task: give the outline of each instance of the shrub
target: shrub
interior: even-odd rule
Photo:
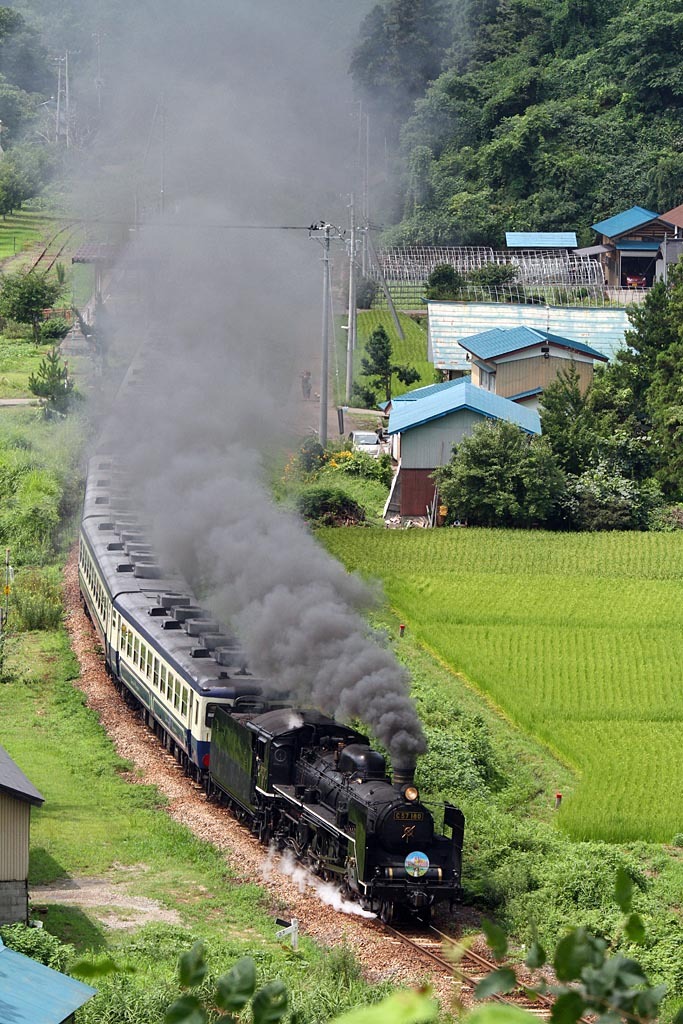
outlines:
[[[65,972],[74,956],[75,951],[73,946],[63,943],[55,936],[41,928],[28,927],[21,924],[0,927],[0,937],[6,946],[35,960],[48,967],[61,972]]]
[[[67,320],[61,317],[53,317],[43,322],[40,328],[40,333],[41,341],[46,342],[54,342],[63,339],[69,332],[71,326]]]
[[[340,489],[322,486],[309,489],[301,494],[297,501],[297,507],[300,514],[307,520],[320,525],[346,525],[364,522],[365,514],[361,506]]]
[[[377,459],[363,452],[344,450],[332,455],[327,464],[329,468],[337,472],[379,481],[386,487],[390,486],[393,474],[391,458],[387,453],[382,453]]]
[[[468,272],[467,277],[468,282],[484,287],[497,287],[514,282],[517,278],[518,274],[518,267],[508,263],[502,264],[489,263]]]
[[[54,574],[33,569],[26,569],[18,574],[12,596],[11,607],[14,613],[13,621],[16,628],[24,630],[53,629],[58,627],[62,619],[63,610],[58,576]]]
[[[636,482],[611,472],[603,464],[576,477],[568,477],[566,505],[572,525],[579,530],[593,531],[614,530],[646,530],[653,516],[663,505],[661,492],[655,481]]]
[[[304,441],[300,450],[299,459],[301,467],[306,473],[311,473],[319,469],[325,460],[325,450],[318,440],[314,437],[309,437]]]

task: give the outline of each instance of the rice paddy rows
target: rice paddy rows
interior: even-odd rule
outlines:
[[[617,842],[638,838],[667,842],[683,830],[683,764],[680,757],[683,718],[683,538],[675,534],[633,534],[577,535],[484,530],[378,532],[361,530],[326,532],[325,542],[349,567],[382,579],[391,604],[420,639],[503,710],[512,721],[547,744],[580,774],[576,791],[559,812],[558,823],[576,838],[599,838]]]

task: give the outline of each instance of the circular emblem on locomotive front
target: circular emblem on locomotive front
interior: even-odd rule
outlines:
[[[429,857],[424,853],[419,851],[415,851],[406,856],[404,864],[407,874],[413,877],[420,877],[426,874],[430,865]]]

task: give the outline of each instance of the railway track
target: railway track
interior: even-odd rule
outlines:
[[[397,942],[409,946],[425,958],[437,964],[456,979],[462,985],[474,990],[480,981],[502,965],[480,955],[475,951],[466,947],[456,939],[432,925],[425,925],[419,930],[402,930],[390,925],[382,925],[383,929],[395,938]],[[531,992],[520,983],[517,989],[508,995],[494,994],[488,998],[507,1005],[513,1005],[534,1015],[540,1020],[549,1020],[553,1000],[544,994]],[[444,951],[444,945],[452,947],[454,955],[448,958]]]
[[[39,266],[41,271],[49,272],[61,255],[76,231],[77,226],[70,222],[59,229],[50,239],[32,263],[28,273],[33,273]],[[64,232],[67,232],[66,236],[60,242],[60,246],[56,254],[49,251],[56,241]]]

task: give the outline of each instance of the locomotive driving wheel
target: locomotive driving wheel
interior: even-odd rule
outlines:
[[[379,913],[380,919],[383,923],[388,925],[392,924],[394,917],[394,902],[382,901],[380,905],[380,911]]]

